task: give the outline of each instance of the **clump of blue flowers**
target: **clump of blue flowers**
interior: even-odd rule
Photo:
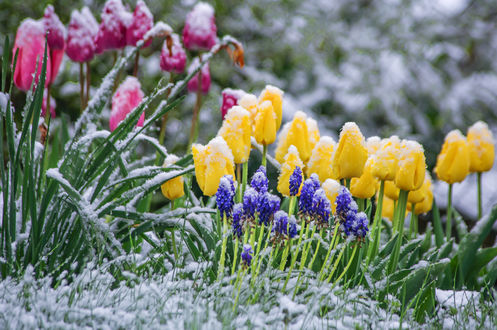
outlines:
[[[254,189],[259,193],[262,194],[267,192],[268,190],[268,179],[266,173],[266,169],[264,166],[260,166],[259,168],[254,174],[251,180],[250,186]]]
[[[257,211],[259,218],[259,224],[263,224],[268,226],[273,219],[275,213],[279,210],[280,206],[280,199],[279,197],[268,192],[259,195],[259,198],[257,206]]]
[[[257,207],[259,200],[259,193],[253,188],[252,187],[248,187],[245,192],[243,198],[243,209],[244,217],[247,219],[253,220],[255,217]]]
[[[353,199],[351,194],[346,187],[341,187],[338,195],[336,199],[336,211],[337,217],[340,223],[342,231],[348,236],[353,236],[359,240],[363,240],[367,234],[368,230],[368,222],[367,215],[363,212],[358,213],[358,207]]]
[[[250,244],[246,244],[243,246],[243,250],[241,254],[242,264],[245,267],[250,267],[253,256],[253,250]]]
[[[278,243],[284,240],[294,238],[297,234],[297,226],[295,218],[294,216],[289,217],[285,211],[280,210],[274,214],[274,223],[272,231],[274,233],[273,242]]]
[[[232,227],[234,235],[240,240],[243,235],[243,205],[240,203],[238,203],[234,205],[233,210],[233,216]]]
[[[304,216],[311,217],[313,213],[313,198],[315,193],[320,187],[320,183],[317,175],[314,172],[311,177],[305,180],[302,188],[300,197],[299,202],[299,210],[300,214]]]
[[[319,228],[323,228],[328,227],[331,210],[331,204],[326,195],[324,190],[320,187],[314,194],[312,200],[312,213],[315,219],[315,223]]]
[[[289,188],[290,196],[296,196],[299,192],[302,182],[302,177],[303,177],[301,168],[298,166],[296,166],[295,170],[294,170],[289,179]]]
[[[216,203],[219,210],[222,219],[225,214],[227,218],[231,217],[234,203],[234,198],[236,191],[235,185],[233,179],[232,175],[224,175],[220,180],[219,186],[216,195]]]

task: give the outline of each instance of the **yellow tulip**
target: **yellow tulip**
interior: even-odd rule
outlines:
[[[334,174],[332,168],[332,159],[333,153],[336,147],[336,143],[331,137],[327,136],[322,136],[312,151],[311,156],[308,162],[306,169],[306,174],[308,178],[312,173],[316,173],[318,176],[320,181],[323,182],[328,178],[335,179]]]
[[[339,192],[341,186],[338,181],[331,179],[327,179],[323,182],[322,187],[325,192],[326,196],[330,202],[332,207],[332,213],[335,214],[336,210],[336,204],[335,202]]]
[[[357,177],[361,176],[368,157],[368,152],[365,145],[365,139],[361,132],[356,124],[352,122],[349,122],[344,124],[341,131],[338,145],[334,153],[332,165],[335,177],[339,179]]]
[[[221,177],[225,175],[231,175],[235,178],[234,169],[234,163],[233,156],[226,142],[222,137],[218,136],[210,141],[206,146],[204,146],[197,144],[192,145],[192,151],[194,162],[196,179],[201,190],[203,191],[204,195],[213,196],[217,191]]]
[[[234,158],[234,163],[239,164],[244,163],[248,160],[251,148],[251,136],[250,113],[241,106],[233,106],[226,115],[221,128],[218,133],[219,136],[222,136],[230,148]]]
[[[307,124],[309,135],[309,141],[311,153],[314,148],[320,139],[320,134],[318,126],[316,120],[313,119],[309,117],[307,119]]]
[[[394,182],[398,188],[407,191],[417,190],[423,185],[426,169],[425,157],[423,148],[417,141],[403,140],[401,147],[401,151]]]
[[[397,169],[398,161],[400,154],[400,149],[401,143],[399,138],[395,135],[391,137],[382,140],[378,149],[374,154],[373,158],[372,175],[381,180],[394,180]]]
[[[428,171],[426,171],[424,180],[423,184],[419,189],[411,191],[408,194],[408,205],[413,203],[416,204],[420,203],[424,200],[426,193],[427,186],[431,188],[431,178]]]
[[[282,108],[283,96],[284,92],[275,86],[267,85],[261,93],[259,97],[259,105],[265,101],[271,101],[276,117],[276,132],[280,128],[282,120]]]
[[[383,201],[382,210],[382,214],[381,214],[383,218],[386,218],[392,221],[394,212],[394,200],[391,199],[386,196],[384,196]]]
[[[163,196],[172,201],[183,196],[184,194],[184,190],[183,177],[179,176],[165,182],[161,185],[161,189]],[[179,159],[178,157],[170,153],[166,158],[163,167],[167,167],[177,162]]]
[[[399,197],[399,192],[401,191],[397,187],[393,181],[385,181],[384,186],[384,195],[389,198],[396,201]]]
[[[299,166],[302,170],[305,166],[299,156],[298,150],[295,146],[291,145],[288,150],[288,152],[285,158],[280,170],[280,174],[278,180],[277,190],[283,195],[289,197],[290,195],[289,184],[289,180],[296,167]],[[301,191],[302,185],[301,185],[298,192],[299,193],[295,196],[299,196]]]
[[[420,202],[417,202],[409,200],[409,202],[407,205],[407,209],[411,212],[412,204],[410,203],[415,203],[415,214],[427,213],[432,209],[433,200],[432,183],[431,178],[428,173],[426,173],[425,180],[422,186],[419,190],[415,191],[409,193],[409,198],[411,198],[411,194],[415,192],[420,192],[422,198]]]
[[[357,198],[369,199],[376,193],[377,180],[372,174],[371,172],[372,160],[371,156],[366,162],[363,173],[362,173],[361,177],[357,178],[352,178],[351,180],[350,191],[353,196]]]
[[[255,120],[255,118],[257,114],[257,109],[258,103],[257,98],[255,95],[246,93],[238,100],[238,105],[242,107],[250,113],[250,121],[252,129],[252,133],[253,131]]]
[[[493,166],[495,155],[495,149],[493,136],[486,123],[481,121],[477,122],[468,129],[467,139],[470,157],[470,172],[485,172],[490,170]]]
[[[380,147],[381,143],[381,139],[377,136],[371,136],[373,137],[369,137],[366,141],[366,146],[369,155],[372,155],[376,153]]]
[[[268,145],[274,142],[276,138],[276,115],[273,109],[272,102],[266,101],[258,104],[257,114],[255,118],[254,129],[254,137],[258,143],[264,145]]]
[[[470,155],[468,145],[466,139],[459,130],[453,130],[447,134],[441,151],[437,158],[436,166],[434,170],[440,180],[444,181],[450,184],[463,181],[469,172],[470,162]]]
[[[284,126],[278,137],[278,144],[275,153],[275,158],[279,163],[283,163],[285,157],[290,146],[293,145],[297,148],[301,160],[305,163],[309,160],[312,151],[310,143],[310,138],[309,129],[307,125],[307,117],[305,113],[301,111],[297,111],[294,116],[292,121],[284,125]]]

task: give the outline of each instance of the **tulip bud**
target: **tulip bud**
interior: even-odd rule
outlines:
[[[120,0],[108,0],[105,4],[101,16],[101,21],[98,32],[95,38],[96,53],[99,54],[106,50],[116,49],[120,49],[126,46],[126,31],[132,20],[132,14],[127,11]]]
[[[55,13],[53,5],[48,5],[45,10],[43,19],[42,19],[45,29],[47,36],[47,43],[49,47],[50,52],[51,64],[51,70],[50,79],[47,84],[52,84],[56,77],[58,73],[64,54],[66,34],[66,30],[64,26],[61,22],[59,18]]]
[[[239,164],[247,162],[250,154],[251,146],[251,136],[250,113],[240,106],[233,106],[228,112],[218,133],[219,136],[222,136],[227,143],[233,155],[235,164]]]
[[[114,131],[122,120],[140,104],[144,96],[140,83],[136,77],[128,76],[121,84],[112,98],[112,108],[109,123],[111,131]],[[145,116],[144,111],[137,122],[137,126],[143,126]]]
[[[71,17],[68,29],[67,44],[66,52],[69,58],[73,61],[82,63],[83,62],[87,62],[94,58],[95,46],[94,40],[98,32],[98,24],[87,6],[81,10],[81,13],[75,10],[71,13]]]
[[[217,192],[220,180],[225,175],[232,175],[234,178],[234,163],[233,156],[226,142],[222,137],[218,136],[210,141],[206,146],[195,144],[192,145],[192,151],[194,162],[196,179],[200,188],[206,196],[212,196]]]
[[[327,136],[322,136],[312,151],[311,156],[308,162],[306,169],[306,174],[309,178],[312,173],[316,173],[318,176],[320,181],[323,182],[327,179],[331,178],[334,179],[334,174],[332,168],[332,159],[333,153],[336,147],[336,143],[331,137]]]
[[[12,64],[13,64],[16,52],[19,48],[19,51],[13,79],[16,86],[21,90],[28,91],[31,85],[35,71],[36,69],[35,80],[35,84],[38,83],[42,68],[42,64],[44,56],[45,46],[45,28],[42,22],[30,19],[23,20],[16,33],[16,37],[13,49]],[[51,63],[50,56],[47,56],[45,86],[47,86],[51,80]]]
[[[366,141],[366,147],[368,151],[368,154],[371,155],[375,154],[380,148],[381,144],[381,139],[377,136],[371,136],[373,137],[369,137]]]
[[[282,104],[283,100],[282,100],[284,92],[278,88],[270,85],[267,85],[261,93],[259,97],[259,104],[265,101],[271,101],[274,111],[276,115],[276,131],[278,131],[281,125],[282,119]]]
[[[200,2],[195,5],[192,11],[187,14],[185,25],[183,31],[183,42],[186,49],[193,50],[210,50],[217,42],[217,28],[215,22],[214,10],[212,6],[204,2]]]
[[[296,147],[292,145],[289,147],[288,152],[281,167],[278,182],[277,190],[283,195],[289,197],[290,195],[290,178],[294,172],[297,166],[301,169],[305,166],[300,158],[298,151]],[[300,184],[296,196],[299,196],[301,191],[302,186]],[[302,178],[301,183],[303,180],[303,175],[301,171],[300,173]]]
[[[179,176],[165,182],[161,185],[161,189],[163,196],[172,201],[183,196],[184,194],[184,190],[183,177]],[[163,167],[167,167],[176,163],[179,159],[178,157],[170,153],[166,158]]]
[[[332,213],[335,214],[336,210],[336,204],[335,202],[337,197],[340,190],[341,185],[335,180],[331,179],[327,179],[323,182],[322,186],[323,190],[324,190],[327,197],[331,204],[332,208]]]
[[[276,115],[274,112],[272,103],[268,101],[264,101],[258,105],[257,114],[255,118],[254,129],[254,136],[256,140],[259,144],[268,145],[274,142],[276,138]]]
[[[167,41],[168,40],[164,41],[160,57],[160,66],[163,71],[172,72],[179,74],[183,73],[186,65],[186,54],[177,34],[172,34],[171,40],[172,40],[171,52],[169,52]]]
[[[399,199],[399,195],[400,191],[393,181],[385,181],[384,184],[384,195],[391,199],[396,201],[397,200]]]
[[[207,94],[210,88],[211,80],[209,68],[209,64],[205,63],[200,70],[201,76],[200,89],[203,94]],[[199,72],[187,83],[187,88],[189,92],[196,93],[199,88]],[[188,74],[190,74],[197,69],[200,64],[199,58],[195,58],[192,62],[188,69]]]
[[[239,89],[235,89],[225,88],[222,92],[222,102],[221,109],[222,119],[224,120],[226,115],[230,109],[234,106],[239,104],[238,101],[243,97],[245,93],[244,91]]]
[[[467,138],[470,157],[470,172],[485,172],[490,170],[494,164],[495,150],[493,136],[486,123],[480,121],[477,122],[468,129]]]
[[[147,32],[153,27],[153,16],[149,9],[143,0],[138,0],[134,11],[132,17],[130,24],[126,30],[126,45],[136,46],[137,42],[142,39]],[[146,42],[144,46],[146,47],[150,45],[152,40],[151,39]]]
[[[436,166],[434,170],[440,180],[444,181],[450,184],[463,181],[466,176],[468,175],[470,166],[470,155],[468,145],[466,139],[459,130],[453,130],[447,134],[441,151],[437,158]]]
[[[415,205],[415,214],[425,213],[431,210],[433,201],[432,183],[431,178],[427,171],[424,182],[420,189],[413,191],[409,192],[408,199],[407,209],[411,212],[411,204],[414,203]]]
[[[417,141],[407,141],[403,140],[401,147],[401,152],[397,168],[397,170],[394,182],[398,188],[407,191],[417,190],[423,185],[426,169],[425,157],[423,148]]]
[[[309,130],[307,123],[307,117],[305,113],[301,111],[297,111],[294,116],[292,122],[285,124],[278,138],[278,145],[275,153],[275,157],[278,162],[282,163],[290,145],[294,145],[297,149],[302,160],[305,164],[309,160],[312,150],[310,145]]]
[[[361,176],[368,157],[368,152],[365,145],[365,139],[357,125],[353,122],[346,122],[342,128],[338,144],[333,156],[333,165],[334,177],[339,179],[357,177]]]
[[[379,147],[373,156],[372,175],[381,180],[394,180],[397,170],[398,162],[400,154],[400,148],[401,142],[398,137],[394,135],[394,136],[382,140]]]
[[[363,172],[360,178],[352,178],[350,187],[350,191],[353,196],[358,198],[368,199],[375,195],[377,183],[377,179],[373,176],[371,172],[372,168],[372,159],[373,158],[369,157],[365,164]]]

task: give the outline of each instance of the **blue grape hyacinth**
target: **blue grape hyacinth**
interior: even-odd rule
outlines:
[[[276,211],[278,211],[280,207],[280,198],[268,192],[263,194],[259,194],[259,198],[257,206],[257,212],[259,216],[259,224],[263,224],[263,223],[267,226],[270,224]]]
[[[234,235],[240,239],[243,235],[243,205],[240,203],[238,203],[234,205],[233,210],[233,216],[232,227]]]
[[[336,198],[336,213],[340,219],[341,222],[345,221],[346,217],[349,212],[357,213],[358,206],[357,205],[348,189],[346,187],[342,186],[340,189],[338,194]]]
[[[252,177],[251,181],[250,186],[257,191],[257,192],[262,194],[267,192],[268,190],[268,180],[266,172],[266,168],[264,166],[260,166],[258,170],[256,171]]]
[[[328,226],[330,216],[331,212],[331,204],[328,199],[325,192],[322,188],[319,188],[314,194],[312,201],[312,211],[316,224],[320,227],[324,227]]]
[[[253,256],[253,250],[250,244],[245,244],[243,247],[243,252],[242,250],[241,257],[243,266],[248,267],[250,267]]]
[[[302,188],[301,193],[299,200],[299,209],[302,215],[308,216],[312,216],[313,210],[313,197],[316,190],[320,189],[320,185],[318,177],[316,174],[312,174],[311,177],[305,180]]]
[[[233,208],[234,202],[234,198],[236,190],[232,175],[224,175],[220,180],[219,186],[216,195],[216,203],[219,210],[222,219],[225,214],[227,218],[231,216]]]
[[[300,187],[302,183],[302,171],[300,167],[296,166],[295,170],[294,170],[289,179],[289,186],[290,196],[296,196],[299,192]]]
[[[367,213],[361,212],[356,214],[356,220],[353,229],[354,234],[357,238],[361,240],[364,239],[367,234],[369,230],[368,227],[369,221],[366,214]]]
[[[243,210],[244,216],[248,219],[254,219],[259,201],[259,194],[254,188],[248,187],[245,192],[243,198]]]
[[[290,238],[294,238],[297,234],[297,227],[295,218],[293,216],[289,217],[285,211],[280,210],[274,214],[274,222],[273,231],[278,237],[283,238],[283,237]]]

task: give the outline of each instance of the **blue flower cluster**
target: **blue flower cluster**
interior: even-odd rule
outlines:
[[[227,218],[231,216],[233,208],[234,202],[234,198],[236,191],[235,185],[233,179],[232,175],[224,175],[220,180],[218,189],[216,193],[216,203],[219,210],[222,219],[225,214]]]
[[[336,212],[342,228],[343,232],[348,236],[352,235],[358,239],[361,240],[367,235],[368,231],[368,220],[367,215],[363,212],[358,212],[358,208],[349,191],[346,187],[341,187],[338,195],[336,199]]]
[[[264,166],[260,166],[258,170],[254,173],[253,177],[252,177],[250,185],[254,189],[259,193],[264,193],[268,191],[268,179],[266,173],[266,169]]]
[[[314,172],[311,177],[305,180],[302,188],[300,197],[299,202],[299,210],[302,215],[307,216],[312,216],[313,212],[313,198],[314,194],[320,187],[320,183],[317,175]]]
[[[245,191],[243,198],[243,212],[245,217],[249,219],[253,219],[255,218],[255,214],[258,204],[259,197],[259,193],[253,188],[252,187],[248,187]]]
[[[323,226],[328,226],[331,210],[331,204],[326,195],[324,190],[320,187],[314,194],[312,200],[312,211],[317,225]]]
[[[232,226],[234,234],[240,239],[243,235],[243,207],[242,203],[238,203],[234,205],[233,212],[233,217]]]
[[[243,250],[241,254],[242,264],[246,267],[250,267],[252,258],[253,258],[253,250],[250,244],[246,244],[243,246]]]
[[[282,237],[286,236],[286,238],[294,238],[297,234],[297,228],[296,221],[294,217],[289,217],[285,211],[280,210],[274,214],[274,219],[273,232],[278,236]]]
[[[289,186],[290,196],[295,196],[299,193],[300,187],[302,183],[302,177],[303,177],[301,168],[298,166],[296,166],[295,170],[294,170],[289,179]]]
[[[280,207],[280,199],[278,196],[268,193],[270,192],[265,192],[264,194],[260,194],[259,197],[257,207],[257,211],[259,218],[259,224],[263,224],[268,226],[272,219],[276,211],[278,211]]]

